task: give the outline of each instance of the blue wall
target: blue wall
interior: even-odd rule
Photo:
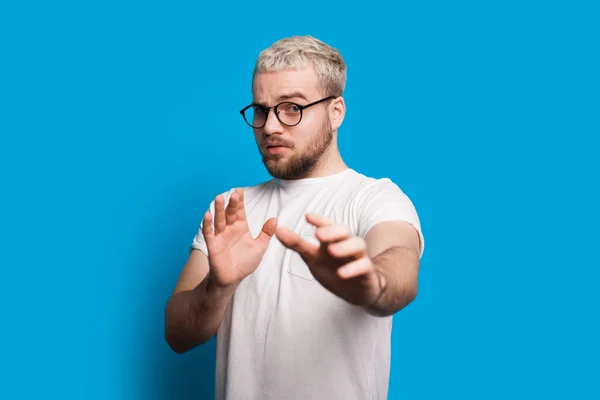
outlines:
[[[237,111],[250,101],[250,75],[256,54],[277,39],[294,34],[313,34],[341,50],[348,64],[347,118],[340,132],[340,145],[347,164],[366,174],[392,177],[414,201],[421,218],[427,246],[422,262],[419,298],[395,317],[390,399],[498,398],[599,398],[599,369],[597,212],[599,112],[598,9],[582,2],[371,2],[349,6],[339,2],[243,2],[221,5],[192,2],[34,2],[0,1],[0,120],[1,222],[2,378],[0,397],[5,398],[174,399],[209,399],[214,394],[214,342],[179,357],[163,341],[163,308],[187,256],[188,247],[209,201],[222,190],[268,180],[251,135]]]

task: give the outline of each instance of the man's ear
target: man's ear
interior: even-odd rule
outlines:
[[[332,100],[332,104],[330,106],[330,119],[332,126],[332,130],[335,131],[341,126],[344,119],[346,110],[344,98],[340,96]]]

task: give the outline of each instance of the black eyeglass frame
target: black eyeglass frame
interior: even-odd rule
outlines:
[[[274,106],[269,107],[263,106],[259,104],[253,103],[245,107],[239,111],[242,116],[244,120],[248,125],[254,129],[259,129],[265,126],[271,109],[274,109],[274,113],[279,122],[283,125],[290,127],[297,126],[301,121],[303,117],[303,111],[308,108],[312,106],[328,100],[337,98],[338,96],[331,95],[311,103],[304,105],[298,104],[293,102],[287,101],[282,102]],[[278,107],[283,104],[292,104],[296,106],[300,109],[300,117],[297,123],[291,125],[285,123],[279,118]],[[245,115],[245,111],[254,106],[262,107],[266,115],[265,120],[263,124],[259,126],[255,126],[249,123]]]

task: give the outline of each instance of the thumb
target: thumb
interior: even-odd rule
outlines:
[[[274,234],[276,230],[277,226],[277,222],[278,222],[276,218],[271,218],[265,222],[260,233],[256,239],[265,246],[267,246],[270,240]]]

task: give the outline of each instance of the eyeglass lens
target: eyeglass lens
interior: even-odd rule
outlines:
[[[297,104],[284,102],[277,106],[275,113],[281,123],[287,125],[292,126],[298,124],[301,118],[302,114],[301,110]],[[261,127],[265,124],[269,110],[270,109],[257,105],[251,106],[244,113],[244,117],[250,125],[256,128]]]

